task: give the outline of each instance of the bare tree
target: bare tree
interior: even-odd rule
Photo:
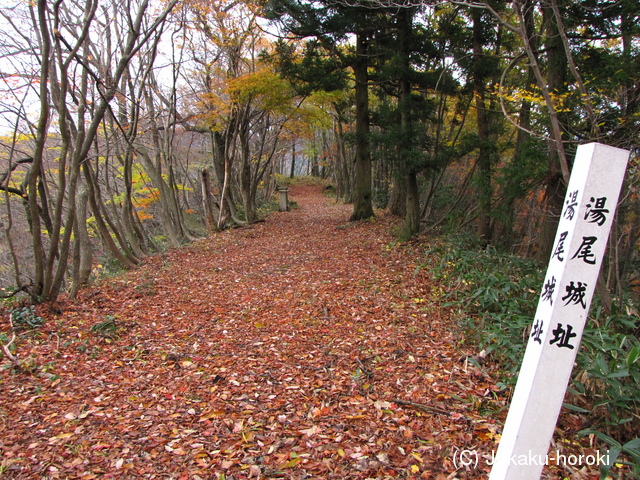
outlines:
[[[86,227],[86,216],[80,215],[86,197],[103,240],[111,252],[127,267],[137,264],[136,257],[112,240],[113,230],[106,219],[98,185],[91,168],[100,127],[106,115],[112,114],[112,102],[120,90],[121,80],[133,58],[147,45],[160,35],[162,26],[178,0],[171,1],[161,10],[155,11],[148,0],[137,2],[113,1],[106,5],[96,0],[81,3],[69,2],[51,3],[41,0],[35,4],[17,5],[10,10],[12,15],[21,15],[33,25],[33,37],[28,36],[17,22],[6,22],[13,32],[4,32],[15,41],[13,47],[14,58],[29,56],[31,63],[39,63],[38,119],[33,132],[33,149],[24,189],[34,258],[30,294],[36,300],[51,300],[58,296],[68,274],[67,263],[70,257],[76,264],[72,270],[80,281],[86,280],[90,256],[86,247],[83,255],[81,246],[88,247],[86,236],[79,232]],[[120,24],[127,27],[118,45],[109,51],[103,51],[93,38],[102,38],[118,21],[108,15],[109,10],[120,18]],[[73,231],[78,233],[77,251],[71,256]],[[59,156],[52,158],[49,153],[53,137]],[[86,195],[77,195],[83,183],[86,187]],[[10,16],[8,11],[3,11],[5,19]]]

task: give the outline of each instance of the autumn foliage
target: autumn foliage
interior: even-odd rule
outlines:
[[[365,479],[369,478],[486,479],[506,401],[489,372],[472,359],[474,353],[461,350],[461,336],[441,302],[440,289],[426,270],[416,268],[418,244],[399,244],[388,234],[397,221],[381,214],[375,222],[346,223],[351,209],[321,194],[321,187],[292,187],[291,198],[300,205],[294,211],[271,214],[264,223],[221,233],[146,260],[140,268],[81,291],[78,299],[40,307],[45,326],[19,332],[14,353],[19,362],[12,365],[3,357],[0,381],[0,433],[1,471],[10,478],[151,478],[210,479],[289,478]],[[482,456],[477,466],[462,467],[457,454],[463,449],[476,449]]]

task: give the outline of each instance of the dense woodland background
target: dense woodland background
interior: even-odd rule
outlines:
[[[38,300],[54,300],[63,290],[73,294],[93,276],[109,266],[132,268],[150,253],[232,225],[256,221],[284,177],[309,174],[331,179],[340,199],[354,204],[353,220],[374,216],[374,208],[387,208],[404,219],[404,238],[423,232],[451,232],[543,261],[547,259],[576,145],[596,141],[634,151],[604,276],[609,289],[619,293],[637,280],[637,156],[639,85],[638,5],[632,0],[605,2],[436,2],[398,3],[345,1],[312,3],[276,0],[269,2],[19,2],[1,9],[2,142],[1,160],[2,220],[1,283],[7,295],[19,290]]]
[[[640,218],[638,151],[640,124],[640,7],[635,0],[604,1],[524,0],[504,2],[348,0],[318,1],[93,0],[85,1],[14,1],[0,9],[0,230],[0,286],[5,297],[25,297],[37,302],[76,296],[80,288],[102,274],[136,267],[146,256],[222,229],[257,221],[269,210],[276,189],[300,175],[326,178],[339,200],[353,204],[352,220],[368,219],[384,208],[404,219],[398,236],[405,241],[419,234],[455,237],[457,247],[448,247],[450,265],[513,267],[494,260],[511,253],[539,264],[548,259],[577,145],[595,141],[630,150],[631,159],[598,290],[598,325],[613,324],[611,338],[622,363],[607,366],[602,378],[627,378],[626,387],[640,380],[637,313],[632,293],[638,285]],[[635,396],[630,416],[611,421],[626,440],[638,421]],[[473,296],[478,311],[505,300],[493,291]],[[466,252],[493,253],[490,261],[461,252]],[[581,394],[595,387],[585,381]]]

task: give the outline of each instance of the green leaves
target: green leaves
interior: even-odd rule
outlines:
[[[503,380],[504,385],[514,384],[526,342],[526,335],[533,321],[542,282],[542,272],[534,263],[489,249],[479,251],[454,245],[446,245],[433,256],[440,259],[433,269],[437,276],[449,285],[445,297],[449,305],[459,308],[460,323],[466,331],[468,341],[476,342],[507,374]],[[565,406],[569,411],[590,416],[593,429],[584,431],[592,434],[611,447],[608,457],[610,461],[602,470],[604,478],[616,464],[621,464],[620,456],[627,456],[636,471],[640,468],[637,452],[639,439],[622,444],[617,439],[633,437],[638,430],[638,412],[640,408],[640,342],[636,336],[637,322],[631,302],[627,301],[626,308],[620,308],[621,313],[605,317],[601,308],[596,308],[587,323]]]
[[[44,325],[44,320],[36,314],[35,308],[32,304],[31,306],[17,307],[12,309],[10,315],[12,325],[15,330],[32,329],[40,327]]]
[[[105,339],[106,340],[111,340],[116,337],[117,333],[118,327],[116,323],[116,317],[110,315],[103,321],[95,324],[89,329],[92,333]]]
[[[592,429],[586,429],[578,432],[583,435],[593,435],[595,436],[610,446],[610,448],[604,458],[604,462],[600,467],[600,480],[605,480],[608,476],[612,467],[618,463],[627,463],[618,460],[621,453],[627,453],[634,461],[633,470],[636,474],[640,473],[640,438],[636,438],[623,444],[620,443],[613,438],[600,431]]]
[[[634,366],[640,359],[640,344],[637,344],[630,350],[627,356],[626,361],[627,366],[630,367]]]
[[[447,280],[449,286],[446,294],[447,304],[461,309],[460,322],[467,332],[467,338],[500,362],[504,369],[510,373],[504,380],[508,383],[515,383],[515,373],[519,367],[524,349],[523,335],[532,323],[539,294],[539,287],[542,282],[542,271],[534,262],[498,252],[495,248],[477,251],[452,245],[448,245],[442,249],[439,263],[435,265],[434,271],[437,277]]]

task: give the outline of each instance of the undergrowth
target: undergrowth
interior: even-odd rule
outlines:
[[[488,248],[480,250],[449,243],[429,253],[432,268],[437,278],[445,285],[447,305],[457,307],[459,321],[465,332],[466,341],[484,350],[488,358],[504,372],[501,382],[503,388],[514,387],[527,342],[542,286],[545,272],[534,262]],[[583,336],[565,403],[566,407],[585,416],[585,428],[579,433],[596,437],[609,449],[610,464],[601,466],[601,480],[612,475],[612,465],[626,463],[636,474],[640,473],[640,400],[640,349],[638,315],[632,299],[618,299],[612,315],[605,315],[596,294]]]

